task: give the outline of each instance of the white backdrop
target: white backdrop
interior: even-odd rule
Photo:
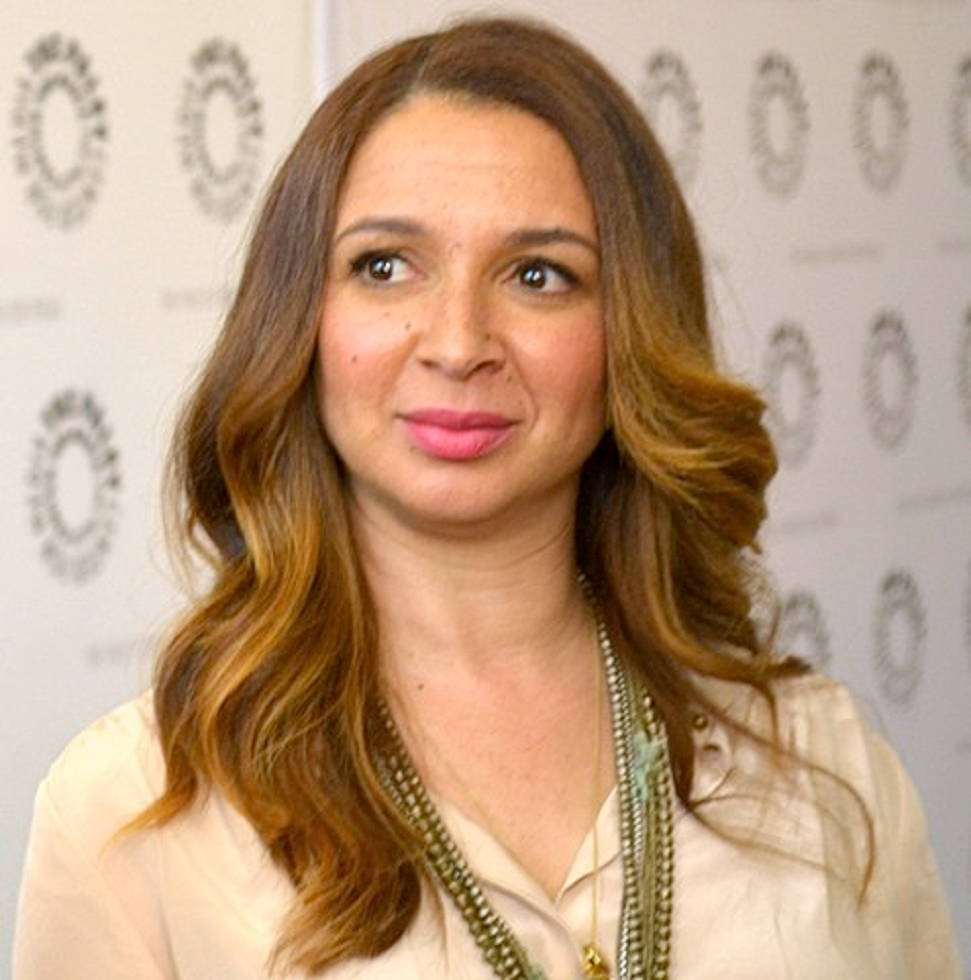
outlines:
[[[971,182],[971,3],[959,0],[537,0],[474,5],[473,9],[535,12],[573,32],[612,66],[652,117],[682,177],[705,242],[726,363],[765,388],[783,462],[764,543],[787,609],[784,635],[792,647],[847,682],[900,751],[921,790],[966,961],[971,965]],[[5,552],[0,622],[0,743],[5,754],[0,855],[0,975],[5,975],[10,926],[33,788],[69,733],[145,683],[147,651],[175,601],[164,570],[156,512],[159,465],[174,404],[218,320],[257,192],[319,92],[376,44],[430,26],[470,4],[427,0],[296,0],[135,5],[14,0],[0,42],[2,273],[0,293],[3,404],[0,536]]]
[[[770,494],[771,517],[764,538],[768,560],[785,603],[783,643],[850,684],[874,722],[898,748],[921,791],[964,955],[971,969],[971,370],[971,5],[964,0],[657,0],[653,2],[556,0],[475,5],[427,0],[371,0],[352,5],[328,4],[319,80],[322,89],[374,46],[468,9],[519,11],[543,17],[573,32],[615,70],[652,118],[687,191],[708,255],[714,306],[727,364],[765,390],[783,466]]]
[[[0,596],[0,750],[3,754],[0,847],[0,976],[7,976],[15,899],[34,788],[71,733],[145,684],[152,639],[172,609],[175,595],[165,568],[158,515],[158,475],[173,411],[194,364],[218,323],[254,202],[267,176],[307,115],[311,101],[311,9],[304,1],[273,5],[252,0],[168,0],[163,4],[6,0],[0,43],[0,351],[0,387],[4,424],[0,429],[0,537],[4,558]]]
[[[475,6],[531,13],[559,24],[579,37],[616,71],[652,118],[686,188],[708,254],[713,300],[727,364],[765,390],[783,467],[770,493],[770,520],[763,540],[785,607],[783,643],[848,683],[876,725],[895,743],[921,791],[965,959],[971,968],[971,371],[971,5],[923,0],[659,0],[643,4],[627,0],[534,0]],[[372,47],[397,35],[432,26],[469,3],[420,0],[371,0],[353,5],[330,5],[319,82],[323,88]]]

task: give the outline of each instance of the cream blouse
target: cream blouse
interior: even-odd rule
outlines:
[[[859,872],[865,859],[865,826],[831,779],[806,775],[788,784],[734,731],[712,723],[699,732],[695,793],[710,797],[709,818],[757,844],[734,844],[679,808],[675,814],[675,897],[671,980],[851,980],[959,980],[960,970],[950,922],[916,793],[891,748],[864,723],[845,689],[819,676],[784,682],[779,688],[779,715],[784,742],[850,782],[864,799],[874,822],[876,866],[862,906],[851,884],[841,880]],[[160,794],[164,773],[148,694],[98,720],[67,746],[38,791],[21,892],[14,952],[14,980],[242,980],[267,976],[266,964],[294,891],[245,819],[217,793],[164,828],[107,843],[116,829]],[[581,977],[578,950],[591,939],[593,832],[587,835],[556,898],[552,901],[488,832],[458,810],[440,802],[441,813],[494,905],[550,980]],[[433,980],[488,980],[491,974],[460,917],[446,900],[441,923],[427,903],[398,944],[376,959],[347,962],[324,972],[328,980]],[[613,957],[621,895],[617,800],[612,793],[598,816],[600,946]],[[730,685],[712,685],[733,713],[758,726],[766,723],[753,696]]]

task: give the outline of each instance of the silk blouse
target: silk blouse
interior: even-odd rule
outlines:
[[[812,676],[779,684],[778,715],[783,744],[851,785],[867,805],[875,835],[875,863],[864,899],[859,900],[859,877],[866,865],[866,824],[843,784],[811,768],[786,779],[732,727],[711,722],[698,731],[695,796],[710,800],[701,810],[720,833],[674,804],[675,872],[671,980],[959,980],[961,974],[951,924],[916,792],[892,749],[865,723],[845,689],[824,677]],[[267,963],[294,890],[245,818],[215,791],[165,827],[112,840],[115,831],[160,794],[165,774],[148,693],[101,718],[70,743],[38,789],[20,896],[14,951],[14,980],[244,980],[267,977]],[[551,899],[484,828],[445,801],[436,801],[448,827],[496,908],[550,980],[581,979],[580,950],[592,937],[594,828],[585,838],[557,895]],[[401,940],[376,959],[348,961],[323,972],[327,980],[488,980],[492,975],[460,916],[446,898],[441,919],[427,900]],[[616,789],[597,815],[599,946],[613,960],[622,892]],[[731,684],[710,687],[732,715],[759,729],[767,723],[760,700]]]

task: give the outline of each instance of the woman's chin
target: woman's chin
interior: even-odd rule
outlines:
[[[501,538],[534,530],[539,531],[547,523],[563,524],[554,518],[562,512],[568,519],[575,507],[575,497],[563,493],[545,494],[538,496],[476,491],[467,488],[446,487],[428,488],[422,493],[417,486],[409,497],[388,498],[359,492],[355,495],[357,509],[368,523],[378,527],[396,526],[433,537],[472,540],[492,537]]]

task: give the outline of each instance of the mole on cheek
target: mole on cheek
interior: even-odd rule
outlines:
[[[404,331],[408,333],[411,329],[411,323],[407,321],[404,325]]]
[[[358,356],[356,355],[352,355],[350,359],[350,360],[352,364],[356,364],[358,361]]]

